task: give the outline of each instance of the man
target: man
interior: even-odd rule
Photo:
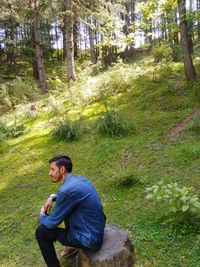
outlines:
[[[50,165],[49,175],[54,183],[60,183],[61,185],[57,195],[52,194],[41,209],[40,218],[41,225],[36,229],[36,236],[41,252],[48,267],[56,267],[60,266],[58,258],[57,258],[53,242],[57,240],[67,247],[64,254],[71,255],[78,248],[84,248],[96,251],[100,249],[103,239],[104,229],[106,220],[99,197],[92,183],[85,177],[78,175],[72,175],[72,160],[67,156],[61,156],[63,155],[55,157],[49,161]],[[63,220],[65,224],[65,229],[57,227]],[[49,213],[52,206],[52,201],[56,201],[53,211]]]

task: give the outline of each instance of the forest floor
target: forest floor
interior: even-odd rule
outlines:
[[[107,223],[117,224],[128,232],[129,236],[135,247],[135,253],[137,260],[136,267],[195,267],[200,266],[200,231],[199,218],[189,214],[183,217],[180,213],[171,213],[166,205],[155,205],[146,199],[147,193],[145,189],[161,180],[165,183],[176,182],[181,186],[193,187],[196,193],[200,194],[200,119],[199,112],[195,113],[195,118],[187,122],[176,137],[165,141],[168,133],[187,118],[195,110],[199,110],[199,81],[193,84],[187,83],[184,77],[183,63],[177,62],[162,62],[156,65],[150,56],[138,58],[127,64],[118,63],[104,71],[94,74],[91,66],[86,65],[79,66],[77,82],[69,88],[62,81],[60,68],[54,69],[57,77],[51,80],[52,91],[34,103],[18,105],[16,109],[1,116],[1,120],[10,125],[14,122],[18,125],[13,131],[13,137],[6,140],[0,147],[1,164],[0,193],[0,267],[27,267],[31,266],[44,267],[44,263],[35,238],[35,230],[39,223],[39,214],[40,208],[49,194],[57,191],[59,185],[51,183],[48,177],[48,160],[57,154],[68,154],[74,162],[74,173],[85,175],[91,179],[98,191],[104,207],[107,218]],[[108,110],[115,111],[121,118],[124,124],[130,126],[130,130],[126,136],[101,136],[98,131],[101,119]],[[52,135],[52,131],[63,118],[67,119],[80,124],[81,135],[75,141],[61,140]],[[194,65],[199,78],[200,72],[200,63]],[[56,242],[56,249],[61,252],[62,246]],[[199,49],[195,55],[200,55]]]

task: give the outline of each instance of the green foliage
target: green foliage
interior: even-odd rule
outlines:
[[[171,60],[172,58],[172,49],[169,45],[163,44],[159,44],[161,45],[157,45],[153,47],[152,51],[152,55],[154,59],[155,62],[157,63],[163,61],[164,59],[167,60]]]
[[[117,112],[113,111],[114,110],[109,111],[107,110],[101,117],[98,121],[97,128],[97,132],[103,135],[108,136],[125,136],[130,133],[130,126],[124,122]]]
[[[147,199],[155,202],[159,204],[164,204],[166,207],[170,212],[179,213],[181,214],[186,212],[200,214],[200,203],[199,198],[195,193],[194,195],[194,191],[193,187],[181,187],[176,183],[170,183],[165,185],[162,181],[150,187],[146,188],[147,193],[148,191]]]
[[[33,122],[37,119],[39,118],[39,113],[35,105],[28,105],[30,106],[25,106],[19,113],[19,115],[22,119],[23,121],[28,122]]]
[[[0,120],[0,152],[4,151],[2,149],[2,147],[5,142],[7,129],[6,125],[2,122]]]
[[[16,122],[18,123],[15,123],[12,125],[8,127],[7,136],[8,137],[15,138],[23,134],[24,134],[25,130],[26,130],[26,126],[25,124],[21,122]]]
[[[25,132],[26,127],[24,123],[16,120],[15,118],[13,123],[12,121],[12,124],[8,125],[6,123],[2,122],[0,122],[0,132],[3,139],[11,138],[15,138],[21,135]]]
[[[58,112],[54,110],[49,117],[47,113],[51,108],[48,104],[48,93],[40,103],[40,119],[31,124],[30,133],[22,135],[18,140],[9,140],[1,156],[1,174],[3,178],[0,182],[1,199],[0,214],[1,234],[0,261],[3,266],[43,266],[44,263],[38,247],[32,235],[38,225],[38,212],[46,196],[57,189],[57,185],[53,184],[46,179],[49,158],[59,153],[71,155],[74,162],[74,173],[82,173],[90,178],[94,184],[101,198],[105,212],[110,222],[117,224],[129,231],[129,237],[137,248],[138,266],[147,267],[157,266],[161,267],[182,266],[200,266],[199,249],[199,223],[191,224],[175,223],[182,221],[178,212],[171,218],[165,208],[158,209],[142,200],[144,196],[144,186],[148,178],[148,183],[152,185],[152,180],[161,176],[165,182],[170,175],[174,181],[179,175],[181,184],[189,183],[195,188],[199,188],[199,158],[193,153],[192,158],[187,160],[188,164],[182,164],[182,148],[199,146],[199,136],[192,131],[188,134],[184,131],[177,139],[167,142],[163,141],[167,132],[181,121],[197,106],[190,86],[186,89],[182,87],[183,73],[183,66],[179,63],[170,62],[159,64],[152,64],[152,57],[145,57],[143,61],[124,65],[121,64],[100,73],[95,77],[88,77],[86,70],[81,70],[81,77],[70,88],[72,93],[76,92],[77,86],[80,92],[72,106],[70,96],[63,92],[56,95],[56,99],[64,109]],[[90,127],[103,109],[102,98],[98,97],[99,86],[103,89],[102,81],[105,81],[105,103],[112,103],[113,110],[120,110],[124,118],[129,122],[134,122],[137,126],[137,135],[131,135],[124,138],[103,138],[93,134]],[[71,120],[76,119],[77,114],[81,113],[88,128],[89,135],[84,134],[81,139],[74,142],[61,142],[50,136],[48,126],[52,124],[50,117],[55,117],[59,123],[55,126],[65,123],[66,106]],[[106,94],[106,90],[112,82],[109,77],[113,71],[116,75],[111,78],[119,82],[118,75],[121,71],[121,80],[125,77],[124,88],[120,93],[110,93]],[[83,102],[81,93],[87,88],[89,100],[85,99],[84,106],[80,107],[77,103]],[[148,108],[143,110],[140,104],[142,100]],[[171,72],[165,66],[171,66],[173,75],[167,75]],[[5,113],[9,127],[11,120]],[[95,92],[90,88],[98,90],[96,95],[89,94]],[[183,215],[192,217],[190,213],[184,212]],[[56,244],[58,251],[63,248]],[[159,76],[163,68],[164,75]],[[142,74],[146,76],[137,76]]]
[[[183,148],[182,147],[179,151],[178,156],[178,161],[185,163],[190,163],[191,161],[192,159],[192,161],[200,158],[200,146],[191,146]]]
[[[0,92],[1,104],[4,105],[10,109],[12,109],[18,104],[29,101],[32,101],[38,96],[39,92],[38,87],[34,79],[30,77],[28,78],[23,78],[17,77],[15,80],[4,83],[0,85]]]
[[[133,79],[134,75],[125,68],[124,69],[124,65],[119,63],[107,73],[106,78],[102,80],[99,84],[99,89],[98,87],[99,92],[102,96],[115,95],[119,93],[123,93],[129,90],[133,87]],[[134,74],[137,74],[137,70],[136,73]]]
[[[200,134],[200,118],[199,116],[193,120],[187,127],[186,130],[192,132],[197,133],[195,134]]]
[[[173,61],[178,62],[182,60],[182,50],[180,44],[173,44],[172,47],[172,55]]]
[[[200,85],[200,80],[197,80],[197,81],[190,83],[187,84],[187,88],[188,86],[190,90],[192,89],[194,96],[195,99],[198,104],[200,103],[200,89],[199,91]]]
[[[47,113],[49,117],[56,117],[54,116],[62,117],[64,112],[65,112],[63,105],[63,104],[60,99],[55,97],[51,95],[50,96],[48,100]]]
[[[76,140],[79,138],[81,132],[80,129],[80,123],[71,121],[71,120],[68,119],[63,122],[62,120],[56,128],[52,130],[52,135],[56,137],[61,140],[65,140],[69,141]]]
[[[0,131],[2,135],[3,136],[4,135],[5,137],[8,131],[8,128],[6,124],[7,123],[5,123],[2,121],[0,121]]]
[[[133,185],[140,184],[140,182],[136,173],[134,169],[132,168],[127,168],[123,170],[119,172],[118,172],[116,176],[114,176],[114,182],[116,185],[121,186],[128,187]]]

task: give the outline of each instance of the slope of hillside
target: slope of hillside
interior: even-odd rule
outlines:
[[[44,266],[42,258],[34,236],[34,231],[38,224],[38,214],[47,196],[57,190],[58,185],[52,184],[48,176],[48,159],[57,154],[67,154],[72,157],[74,164],[74,173],[80,173],[89,177],[95,185],[101,197],[107,217],[108,223],[115,223],[127,230],[135,246],[137,262],[136,266],[155,267],[179,266],[195,267],[200,265],[199,247],[200,243],[198,217],[190,216],[184,219],[179,215],[170,214],[164,206],[154,205],[146,199],[146,193],[145,188],[161,180],[165,182],[177,182],[182,186],[194,187],[196,194],[200,192],[199,172],[200,168],[200,116],[191,122],[179,136],[171,141],[166,139],[167,134],[188,115],[200,105],[199,83],[187,84],[183,77],[183,66],[179,63],[166,63],[154,64],[151,58],[146,57],[125,65],[119,64],[94,76],[87,76],[92,71],[88,68],[80,71],[80,77],[77,83],[70,88],[47,96],[42,100],[27,106],[19,106],[15,112],[4,115],[1,119],[10,123],[17,118],[18,124],[23,124],[25,128],[24,133],[1,144],[0,213],[0,265],[4,267],[21,266]],[[126,136],[102,136],[97,132],[100,122],[100,118],[112,110],[130,130]],[[58,122],[68,121],[79,122],[81,133],[76,141],[59,140],[50,133],[55,128]],[[197,61],[196,68],[199,73],[200,67]],[[59,251],[61,246],[56,244]]]

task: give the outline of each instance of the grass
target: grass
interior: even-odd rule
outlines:
[[[85,130],[78,141],[59,141],[50,135],[51,125],[51,118],[47,115],[48,105],[48,95],[43,102],[38,102],[40,115],[34,120],[27,123],[28,132],[16,138],[7,140],[4,148],[1,152],[0,205],[0,266],[6,267],[19,266],[35,266],[40,267],[45,266],[34,236],[34,231],[39,223],[38,216],[40,209],[48,195],[56,191],[59,185],[52,184],[48,176],[48,159],[57,154],[65,153],[72,157],[74,164],[74,173],[78,173],[88,176],[95,185],[100,195],[107,217],[107,222],[117,224],[128,231],[130,238],[134,244],[137,261],[136,266],[153,267],[195,267],[200,265],[199,247],[200,243],[200,232],[199,225],[195,218],[182,222],[179,218],[167,213],[162,207],[152,206],[146,199],[145,188],[160,180],[167,182],[178,181],[180,185],[193,186],[200,194],[199,172],[200,160],[199,137],[191,126],[173,141],[166,141],[165,137],[169,131],[198,106],[193,90],[184,85],[183,76],[183,67],[178,63],[172,63],[168,66],[164,65],[158,67],[163,70],[159,75],[151,58],[124,65],[120,64],[83,82],[77,82],[71,89],[54,96],[60,101],[70,118],[75,121],[81,114],[81,120]],[[96,123],[104,108],[105,101],[135,126],[135,132],[125,137],[103,137],[96,134]],[[134,177],[133,183],[123,185],[123,179],[129,179],[129,169]],[[120,73],[119,79],[126,73],[123,86],[119,86],[117,73]],[[173,70],[173,77],[165,75],[170,66]],[[123,169],[125,173],[121,184],[119,175]],[[107,82],[104,89],[105,79],[109,80],[111,76],[112,83]],[[58,251],[63,247],[56,244]],[[100,87],[101,94],[97,94]],[[69,99],[74,101],[65,101]]]

